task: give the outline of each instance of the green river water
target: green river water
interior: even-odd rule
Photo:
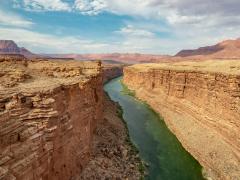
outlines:
[[[139,151],[140,157],[150,166],[147,168],[148,174],[144,179],[155,180],[203,180],[201,171],[202,167],[200,165],[182,146],[178,140],[175,136],[167,127],[165,123],[162,118],[144,103],[129,95],[123,92],[123,87],[120,81],[122,78],[116,78],[111,81],[105,85],[104,89],[109,95],[112,100],[119,103],[123,110],[123,117],[127,125],[132,142],[135,144]]]

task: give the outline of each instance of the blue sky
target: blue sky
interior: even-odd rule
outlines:
[[[240,37],[240,0],[225,0],[210,2],[207,0],[100,0],[0,0],[0,39],[11,39],[17,42],[21,46],[23,46],[36,53],[108,53],[117,52],[163,54],[174,54],[181,49],[192,48],[196,48],[200,46],[210,45],[226,39]]]

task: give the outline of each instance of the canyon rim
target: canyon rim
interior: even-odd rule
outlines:
[[[101,67],[101,62],[54,61],[44,60],[29,60],[4,55],[1,58],[1,74],[0,97],[1,106],[0,119],[1,119],[0,144],[1,149],[0,154],[0,179],[66,179],[74,179],[125,178],[138,179],[142,176],[137,167],[142,163],[136,153],[131,153],[131,146],[124,140],[128,139],[126,130],[121,119],[117,115],[117,106],[107,98],[103,91],[103,83],[108,80],[122,74],[120,67]],[[108,111],[104,110],[104,106],[108,106]]]
[[[214,179],[238,179],[240,170],[239,151],[239,130],[240,100],[239,96],[240,90],[240,61],[205,61],[203,62],[185,62],[166,64],[146,64],[136,65],[124,68],[124,77],[123,81],[130,89],[135,91],[136,96],[142,100],[147,102],[151,107],[163,116],[168,126],[177,137],[185,148],[204,166],[206,175]]]

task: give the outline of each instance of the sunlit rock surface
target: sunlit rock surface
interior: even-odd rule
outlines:
[[[203,62],[186,62],[167,64],[143,64],[130,66],[124,68],[124,77],[123,82],[131,89],[136,91],[136,96],[149,104],[158,112],[163,116],[168,126],[177,137],[186,149],[203,165],[207,174],[215,179],[238,179],[240,176],[240,93],[240,61],[207,61]]]
[[[0,160],[0,179],[17,179],[21,180],[30,179],[71,179],[80,174],[83,168],[89,160],[93,134],[97,122],[101,121],[103,114],[102,106],[103,104],[103,80],[100,63],[94,62],[82,62],[70,61],[66,62],[60,61],[34,61],[22,59],[16,59],[2,58],[0,61]]]

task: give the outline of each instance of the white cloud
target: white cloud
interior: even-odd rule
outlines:
[[[119,38],[115,41],[101,42],[74,36],[59,36],[47,34],[39,33],[32,31],[24,29],[18,28],[0,28],[0,39],[12,39],[22,46],[36,53],[109,53],[113,52],[132,53],[138,52],[142,53],[161,54],[174,54],[180,50],[188,48],[196,48],[200,46],[204,46],[209,44],[209,40],[211,40],[211,43],[216,43],[223,40],[227,38],[234,38],[238,37],[238,33],[234,29],[228,28],[214,32],[210,31],[204,31],[203,33],[201,29],[194,29],[194,33],[186,28],[179,32],[178,39],[168,39],[160,38],[156,36],[140,36],[132,35],[132,33],[128,33],[124,38]],[[201,32],[201,36],[196,36],[196,34],[200,34]],[[184,34],[181,33],[185,30]],[[132,26],[130,29],[134,29]]]
[[[182,24],[194,24],[201,23],[201,21],[206,20],[206,16],[190,16],[180,15],[173,12],[173,13],[168,15],[167,18],[166,18],[169,23],[173,25]]]
[[[81,13],[85,15],[96,15],[104,11],[109,12],[116,14],[122,15],[139,16],[146,18],[161,19],[165,20],[172,25],[185,24],[193,24],[210,25],[208,26],[217,25],[230,24],[233,26],[238,23],[239,24],[240,13],[239,9],[240,5],[240,0],[223,0],[219,1],[199,0],[74,0],[70,4],[70,1],[64,0],[14,0],[17,5],[29,10],[36,11],[76,11]]]
[[[35,11],[70,11],[71,9],[71,8],[68,3],[64,2],[61,0],[23,0],[22,3],[15,1],[15,4],[17,4],[17,6],[21,6],[25,8],[26,10]]]
[[[165,48],[161,50],[166,53],[168,46],[165,46],[166,42],[160,39],[156,39],[153,41],[154,37],[150,38],[144,37],[146,38],[141,38],[134,36],[127,36],[126,38],[112,42],[97,42],[93,40],[89,39],[84,39],[80,37],[72,36],[58,36],[47,34],[39,33],[28,30],[17,28],[0,28],[0,39],[13,39],[20,47],[25,47],[33,52],[38,53],[103,53],[120,52],[124,53],[125,52],[131,52],[156,53],[160,50],[158,49]]]
[[[104,43],[99,43],[92,40],[88,40],[81,38],[73,36],[58,36],[47,34],[39,33],[28,30],[17,28],[0,28],[0,39],[11,39],[15,41],[21,46],[23,46],[34,52],[41,53],[69,53],[73,52],[77,53],[96,52],[100,51],[108,47],[108,44]]]
[[[154,35],[155,34],[147,30],[143,29],[138,29],[134,27],[131,25],[127,25],[127,26],[122,28],[118,31],[116,31],[116,33],[121,34],[125,36],[139,37],[143,38],[141,37],[153,37]]]
[[[216,43],[225,39],[240,37],[239,27],[240,28],[240,0],[223,0],[219,1],[199,0],[75,0],[71,3],[66,0],[22,0],[21,6],[36,11],[66,11],[79,12],[85,15],[96,15],[102,12],[108,12],[120,15],[127,15],[135,17],[127,21],[125,27],[115,31],[114,38],[115,42],[102,43],[71,36],[65,37],[59,37],[51,35],[43,34],[17,29],[9,31],[9,35],[6,30],[1,29],[0,34],[0,38],[8,37],[10,39],[15,39],[28,47],[33,47],[35,51],[50,52],[73,52],[77,53],[88,52],[132,52],[155,53],[171,53],[173,54],[182,49],[195,48]],[[4,15],[0,15],[0,23],[6,23],[23,24],[23,27],[30,26],[31,22],[19,17],[11,20],[4,20]],[[171,34],[166,38],[160,38],[157,34],[166,33]],[[21,33],[25,36],[20,37]]]
[[[107,5],[106,6],[106,1],[104,0],[76,0],[75,3],[75,9],[80,11],[82,14],[89,15],[96,15],[105,9]]]
[[[19,27],[29,27],[33,25],[33,24],[34,23],[29,20],[27,20],[20,16],[16,14],[7,12],[0,10],[0,25],[14,26]]]
[[[140,22],[136,23],[132,23],[128,22],[129,24],[124,28],[122,28],[116,32],[123,34],[125,38],[120,38],[119,47],[119,51],[132,52],[137,52],[159,54],[170,54],[174,55],[179,51],[183,49],[188,49],[197,48],[201,46],[213,45],[214,44],[227,39],[237,39],[240,35],[239,31],[236,30],[240,28],[240,24],[234,28],[229,27],[225,27],[216,29],[215,27],[204,28],[200,28],[196,25],[191,27],[187,25],[180,25],[169,28],[171,29],[166,28],[162,28],[162,24],[157,24],[154,22],[145,23]],[[148,32],[154,32],[153,36],[145,36],[143,35],[137,36],[132,33],[132,29],[135,29]],[[170,36],[166,35],[165,37],[164,33],[169,33]],[[162,33],[164,34],[161,36],[156,35]]]
[[[199,0],[130,0],[105,0],[108,6],[104,10],[118,14],[136,16],[140,16],[144,18],[159,19],[163,19],[172,25],[185,24],[200,24],[203,26],[210,25],[208,26],[217,25],[230,24],[233,26],[240,23],[239,19],[240,17],[240,0],[223,0],[219,1]]]

